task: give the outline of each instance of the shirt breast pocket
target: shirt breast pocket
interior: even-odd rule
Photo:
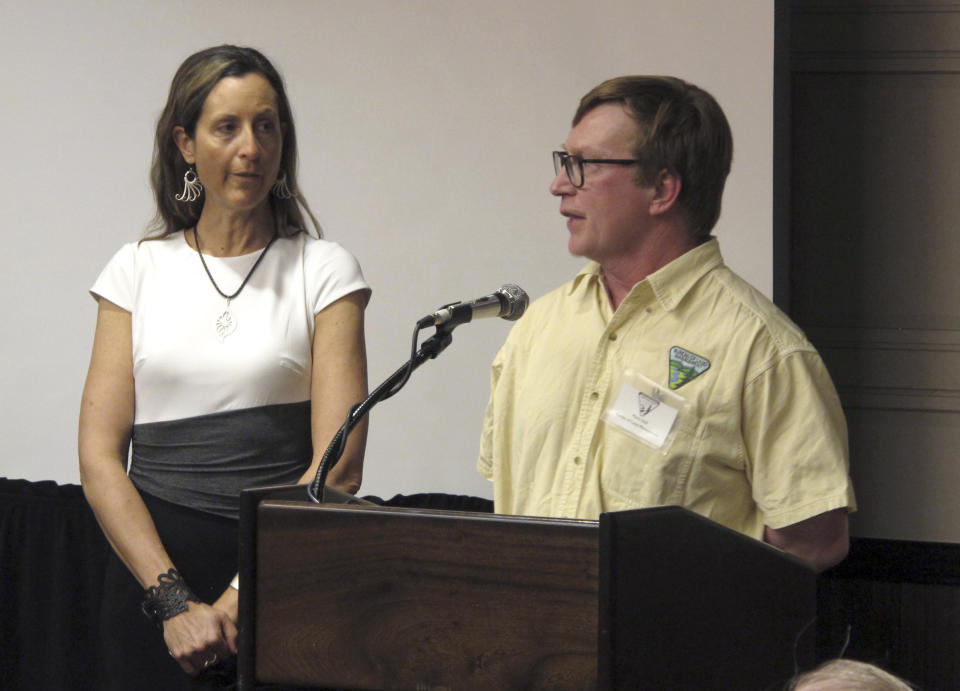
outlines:
[[[614,424],[605,423],[598,445],[599,482],[604,511],[615,511],[682,503],[683,492],[693,461],[694,442],[699,426],[699,419],[691,407],[678,417],[663,446],[657,448],[638,439]]]

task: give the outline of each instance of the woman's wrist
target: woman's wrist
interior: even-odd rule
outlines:
[[[187,610],[189,606],[188,602],[201,602],[189,587],[176,569],[172,568],[166,572],[158,575],[156,585],[151,586],[144,591],[144,598],[141,604],[141,608],[146,617],[152,621],[158,628],[162,628],[163,622]]]

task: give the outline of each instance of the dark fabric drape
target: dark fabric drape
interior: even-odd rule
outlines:
[[[59,690],[92,689],[96,662],[97,625],[108,546],[79,486],[0,478],[0,689]]]

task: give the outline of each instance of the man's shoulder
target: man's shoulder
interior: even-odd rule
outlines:
[[[804,350],[813,349],[803,331],[796,323],[763,293],[724,264],[715,268],[704,277],[704,295],[698,295],[697,299],[709,299],[709,294],[715,291],[721,298],[720,304],[726,307],[717,316],[721,319],[732,319],[740,322],[741,328],[750,328],[768,335],[780,351]]]

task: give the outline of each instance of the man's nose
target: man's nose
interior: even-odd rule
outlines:
[[[550,193],[556,196],[561,196],[565,194],[571,194],[575,189],[570,182],[565,170],[561,169],[554,177],[550,184],[549,189]]]

